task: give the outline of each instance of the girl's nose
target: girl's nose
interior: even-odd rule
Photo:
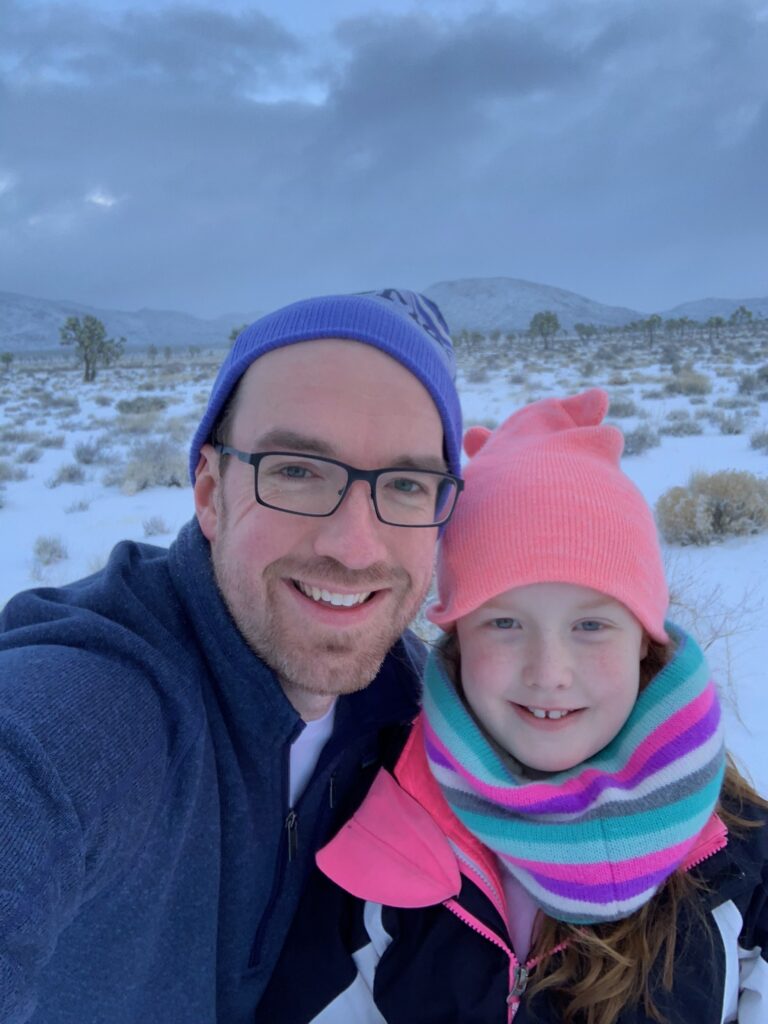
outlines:
[[[553,638],[541,638],[531,645],[524,673],[524,681],[528,686],[535,687],[543,691],[566,689],[572,684],[572,670],[569,656],[565,646]]]

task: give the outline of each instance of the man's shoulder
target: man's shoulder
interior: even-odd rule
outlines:
[[[10,600],[0,616],[0,707],[8,713],[18,710],[24,720],[44,721],[60,701],[80,708],[88,722],[87,705],[94,710],[114,703],[132,718],[140,718],[142,707],[147,715],[154,708],[165,714],[170,701],[184,701],[189,708],[196,704],[192,692],[182,693],[192,676],[191,631],[185,620],[185,612],[170,575],[167,549],[126,541],[115,546],[105,567],[93,575],[59,588],[44,588],[22,592]],[[174,708],[173,717],[178,719],[179,707]]]

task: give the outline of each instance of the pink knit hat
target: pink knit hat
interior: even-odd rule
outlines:
[[[543,582],[573,583],[600,591],[627,606],[654,640],[668,641],[664,623],[669,597],[653,513],[639,491],[619,467],[624,438],[617,428],[602,423],[610,402],[606,393],[598,388],[568,398],[540,400],[517,411],[494,431],[476,426],[467,430],[463,447],[470,459],[465,468],[465,489],[440,543],[437,565],[438,600],[427,609],[428,619],[447,630],[458,619],[479,607],[492,597],[514,587]]]

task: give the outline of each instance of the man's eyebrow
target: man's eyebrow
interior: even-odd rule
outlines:
[[[286,450],[318,455],[336,459],[337,454],[333,447],[319,438],[282,428],[276,428],[259,437],[255,443],[255,450]],[[418,456],[411,454],[395,456],[388,460],[386,465],[395,468],[447,472],[445,460],[439,456],[429,455]]]

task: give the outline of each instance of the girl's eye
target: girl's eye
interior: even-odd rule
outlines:
[[[505,617],[491,619],[491,625],[496,628],[505,630],[519,628],[519,621],[513,618]]]
[[[586,632],[597,632],[603,630],[604,624],[596,620],[585,620],[578,623],[577,628]]]

